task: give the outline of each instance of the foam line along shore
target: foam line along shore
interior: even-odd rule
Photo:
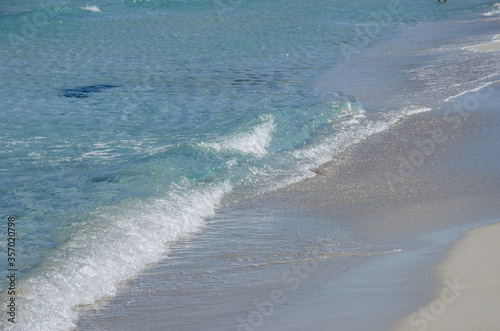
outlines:
[[[349,68],[334,69],[330,75],[352,81],[343,85],[345,90],[360,95],[364,115],[376,111],[388,115],[388,108],[401,106],[403,98],[415,105],[406,110],[414,115],[397,117],[372,135],[333,157],[333,162],[315,169],[316,177],[284,187],[276,192],[221,210],[205,230],[187,241],[190,251],[176,245],[169,258],[137,279],[106,308],[84,314],[80,326],[82,330],[149,323],[152,328],[168,327],[181,330],[202,327],[216,329],[301,329],[313,326],[318,329],[333,325],[340,330],[376,328],[387,331],[392,321],[425,302],[433,287],[431,272],[426,272],[450,243],[471,226],[489,221],[498,215],[495,163],[487,149],[470,146],[478,141],[487,147],[493,140],[478,139],[483,131],[494,137],[496,121],[480,109],[495,95],[496,61],[465,50],[455,55],[464,45],[462,33],[481,23],[471,24],[461,20],[414,27],[387,41],[373,46],[374,52],[361,54]],[[400,86],[389,99],[384,81],[396,86],[379,68],[396,67],[394,63],[419,76],[406,85],[396,71],[390,71]],[[452,67],[461,85],[433,88],[447,82],[435,80],[448,76],[433,75],[430,66],[437,72]],[[366,267],[359,266],[362,261],[381,252],[393,252]],[[440,41],[440,36],[425,33],[439,29],[446,38],[453,37],[445,48]],[[160,314],[144,314],[145,307],[170,307]],[[377,84],[361,87],[355,82],[364,82],[363,77],[378,77]],[[379,50],[395,47],[391,57],[384,55],[386,63],[379,58]],[[474,71],[464,79],[463,71],[477,66],[479,60],[485,71]],[[434,39],[435,48],[423,56],[418,43],[428,48]],[[477,160],[471,169],[462,167],[468,160]],[[321,267],[312,268],[306,261],[319,261]],[[409,42],[414,48],[410,55],[403,41]],[[361,286],[367,294],[362,297],[355,295]],[[174,319],[185,314],[191,316],[189,321]],[[373,278],[357,274],[356,270],[363,270]],[[145,300],[143,292],[151,293],[159,290],[161,294],[149,294]],[[434,110],[416,107],[425,105],[432,106]],[[363,298],[362,309],[356,298]],[[437,232],[428,238],[424,236],[429,232]],[[130,318],[116,319],[126,313]],[[196,316],[187,313],[196,308]],[[320,286],[321,293],[311,290]],[[288,243],[301,242],[297,247]],[[421,40],[423,34],[430,39]],[[486,177],[483,168],[491,175]],[[287,311],[283,306],[293,306]]]
[[[288,229],[285,222],[256,216],[249,209],[236,214],[229,210],[265,194],[318,175],[318,167],[361,142],[382,134],[399,122],[438,107],[441,100],[495,80],[497,61],[489,55],[461,49],[476,33],[485,41],[495,20],[495,3],[460,1],[444,5],[424,1],[379,3],[318,0],[314,5],[293,1],[284,4],[271,2],[169,1],[72,2],[61,0],[47,2],[7,0],[0,7],[0,27],[6,37],[0,40],[0,74],[6,82],[0,90],[2,105],[0,164],[2,208],[5,218],[15,217],[20,244],[17,248],[16,294],[20,309],[15,326],[4,318],[1,326],[48,330],[75,329],[84,309],[105,303],[128,290],[127,284],[160,263],[173,272],[172,277],[186,288],[209,287],[204,279],[221,279],[228,262],[236,270],[249,270],[251,266],[285,265],[287,261],[315,260],[319,256],[348,256],[398,251],[398,244],[373,244],[367,236],[352,243],[353,231],[335,227],[326,232],[320,220],[309,230],[297,217],[295,227]],[[260,254],[248,259],[226,252],[214,260],[214,272],[192,283],[181,266],[194,263],[194,270],[203,266],[203,248],[191,251],[190,239],[200,235],[215,247],[225,247],[226,242],[217,240],[233,236],[246,239],[249,247],[268,247],[261,252],[274,258],[256,263]],[[187,304],[172,304],[185,314],[194,307],[207,308],[208,301],[187,297]],[[8,267],[1,268],[2,309],[8,310]],[[443,47],[425,31],[425,26],[438,27],[447,43]],[[304,254],[301,236],[293,229],[304,229],[313,250]],[[168,260],[173,246],[191,256],[185,260]],[[380,46],[395,55],[384,62],[376,59]],[[256,269],[264,284],[272,277],[260,268]],[[296,244],[274,250],[275,240]],[[212,222],[222,215],[232,215],[227,223]],[[237,316],[245,316],[245,303],[241,301]],[[236,290],[247,294],[244,284],[236,282]],[[246,236],[245,230],[258,232],[259,236]],[[232,293],[227,282],[220,292]],[[139,304],[139,310],[158,301]],[[454,23],[456,32],[444,28]],[[264,229],[276,234],[271,238],[265,234]],[[182,327],[189,328],[191,321],[185,321]],[[473,62],[482,64],[471,71]],[[452,76],[442,75],[451,68]]]

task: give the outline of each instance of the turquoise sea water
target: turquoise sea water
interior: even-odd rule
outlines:
[[[336,153],[421,108],[408,106],[382,113],[366,111],[355,95],[345,95],[342,90],[317,89],[317,80],[328,71],[350,61],[352,54],[359,54],[404,27],[469,15],[498,14],[495,1],[457,0],[445,5],[429,1],[248,1],[62,1],[7,1],[0,3],[0,139],[1,217],[5,222],[10,215],[16,217],[17,297],[23,312],[18,314],[18,330],[57,330],[70,328],[78,318],[74,308],[115,294],[118,283],[136,276],[143,268],[164,258],[169,243],[201,229],[205,218],[214,215],[217,208],[315,175],[309,170],[327,161]],[[0,270],[3,307],[8,297],[6,244]],[[3,328],[12,326],[2,317]]]

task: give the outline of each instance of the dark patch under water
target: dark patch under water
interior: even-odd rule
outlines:
[[[113,88],[117,87],[116,85],[98,84],[96,85],[90,85],[76,88],[68,89],[63,90],[64,94],[65,97],[84,98],[88,98],[90,93],[94,93]]]

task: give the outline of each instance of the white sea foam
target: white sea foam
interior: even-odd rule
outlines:
[[[408,116],[432,110],[429,108],[424,108],[414,107],[406,108],[400,111],[390,112],[386,113],[383,119],[375,121],[364,120],[364,112],[361,108],[357,109],[353,105],[349,105],[348,109],[343,110],[344,113],[351,113],[354,119],[347,119],[338,123],[338,133],[325,139],[319,144],[310,148],[295,151],[293,153],[298,160],[300,160],[310,168],[317,167],[329,161],[336,155],[343,151],[348,147],[361,141],[374,134],[384,131],[404,118]]]
[[[82,154],[82,158],[92,158],[107,159],[111,159],[120,155],[112,153],[115,151],[112,149],[104,149],[100,150],[97,150]]]
[[[218,204],[224,194],[231,190],[229,182],[216,186],[200,189],[178,186],[172,189],[166,198],[138,205],[122,206],[120,210],[110,210],[102,212],[98,217],[83,224],[74,234],[73,238],[57,250],[40,269],[37,276],[30,279],[25,283],[19,281],[16,301],[22,309],[14,329],[19,330],[66,330],[74,328],[78,315],[77,307],[92,304],[101,299],[115,295],[122,281],[135,277],[146,265],[157,262],[166,255],[168,243],[199,229],[203,222],[203,218],[213,215]],[[2,329],[9,330],[10,325],[4,325]],[[6,323],[3,318],[0,323]]]
[[[81,9],[97,13],[100,13],[101,11],[101,10],[98,6],[94,5],[91,6],[87,5],[84,7],[80,7]]]
[[[485,16],[492,16],[496,15],[500,13],[500,3],[495,3],[494,5],[494,9],[488,12],[483,14]]]
[[[263,115],[259,118],[262,120],[262,124],[257,125],[248,132],[239,132],[224,138],[218,141],[203,143],[200,145],[212,148],[218,151],[223,150],[231,150],[246,154],[253,154],[259,157],[261,157],[267,154],[267,149],[271,141],[273,131],[275,127],[274,121],[272,115]]]
[[[78,317],[78,307],[89,305],[116,294],[121,283],[136,276],[147,265],[157,262],[165,256],[169,243],[199,229],[203,222],[203,217],[211,216],[224,195],[233,189],[227,181],[221,185],[197,189],[187,185],[173,187],[165,198],[146,203],[121,206],[121,210],[108,210],[100,212],[95,218],[80,226],[68,242],[57,250],[40,269],[39,276],[33,277],[26,283],[20,282],[18,301],[24,312],[19,315],[17,326],[27,330],[65,330],[74,328]],[[315,175],[308,170],[327,161],[347,147],[373,134],[384,130],[406,116],[429,110],[428,108],[411,108],[388,114],[384,119],[374,122],[367,119],[359,105],[347,103],[340,110],[337,120],[330,122],[334,126],[338,126],[338,134],[326,137],[319,144],[292,152],[295,166],[284,180],[277,183],[274,174],[257,172],[257,177],[266,176],[274,185],[264,185],[270,190]],[[211,144],[211,148],[236,150],[261,156],[267,153],[266,149],[270,143],[275,124],[272,116],[262,116],[261,122],[245,133],[236,134]],[[235,164],[237,160],[229,159],[228,164]]]
[[[91,304],[116,294],[122,282],[134,277],[145,267],[162,259],[167,252],[168,243],[197,230],[203,223],[202,218],[213,215],[218,204],[223,196],[232,189],[229,183],[197,190],[189,185],[173,187],[165,198],[146,203],[122,206],[120,210],[105,210],[75,231],[71,240],[57,250],[40,269],[39,276],[31,278],[27,283],[19,283],[19,305],[24,308],[17,325],[26,330],[65,330],[74,328],[78,315],[78,307]],[[336,119],[330,122],[336,129],[337,134],[325,137],[318,144],[291,152],[295,165],[283,178],[283,171],[278,169],[275,173],[266,173],[257,169],[254,175],[272,185],[264,185],[268,191],[314,175],[309,169],[329,161],[335,154],[375,133],[382,131],[406,116],[429,110],[428,108],[411,108],[388,114],[378,122],[367,119],[362,108],[356,104],[346,103],[339,111]],[[206,143],[210,148],[234,150],[261,156],[266,154],[276,125],[273,117],[269,115],[260,117],[260,122],[246,132],[232,135],[216,142]],[[234,165],[238,162],[231,158],[227,165]],[[277,181],[278,177],[285,180]]]
[[[335,134],[325,136],[320,142],[290,151],[289,155],[292,159],[288,161],[293,163],[293,167],[289,169],[259,171],[257,168],[255,171],[259,181],[265,183],[258,185],[263,188],[257,191],[264,193],[272,190],[279,189],[300,181],[306,178],[314,177],[316,174],[310,170],[319,166],[329,161],[336,155],[342,152],[347,148],[361,141],[374,134],[386,130],[399,121],[408,116],[432,110],[429,108],[411,107],[396,111],[386,113],[384,117],[376,121],[367,119],[364,111],[358,103],[347,103],[342,105],[336,118],[331,124],[335,129]],[[253,185],[259,184],[251,181]]]
[[[403,117],[429,111],[433,109],[426,107],[409,107],[411,108],[406,108],[402,113],[401,115],[397,116],[395,116],[395,119],[398,121]]]
[[[447,102],[456,98],[472,92],[476,92],[492,84],[499,82],[500,81],[492,81],[483,84],[475,88],[468,90],[464,91],[453,96],[451,96],[445,99],[444,101]],[[495,76],[497,75],[495,74],[489,76],[484,78],[485,79]]]

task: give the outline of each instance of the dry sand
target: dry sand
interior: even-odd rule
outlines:
[[[500,51],[500,36],[497,36],[496,40],[493,41],[488,43],[477,45],[469,47],[470,49],[474,49],[474,50],[483,52],[492,51]]]
[[[402,319],[395,328],[394,331],[407,330],[414,330],[445,331],[449,330],[464,331],[476,330],[481,331],[491,331],[500,330],[500,319],[499,315],[500,295],[500,223],[491,225],[469,231],[464,237],[456,243],[443,262],[437,268],[436,273],[442,280],[442,285],[435,295],[434,299]],[[500,36],[497,36],[496,40],[492,42],[468,47],[475,50],[483,52],[494,51],[500,51]]]
[[[446,252],[411,255],[411,247],[422,245],[417,239],[427,233],[458,228],[498,218],[500,214],[500,147],[500,111],[500,84],[491,84],[483,89],[462,95],[441,109],[412,116],[358,144],[352,146],[316,171],[318,176],[253,199],[241,206],[244,213],[252,213],[247,220],[256,219],[260,230],[265,229],[264,215],[273,215],[269,219],[274,223],[281,220],[286,228],[299,234],[305,230],[292,221],[300,218],[305,229],[317,224],[323,231],[348,230],[358,242],[407,247],[408,251],[387,255],[387,260],[378,260],[354,268],[341,279],[329,276],[327,267],[322,278],[319,271],[302,283],[300,293],[290,294],[287,301],[260,320],[258,330],[371,330],[388,330],[403,317],[403,322],[427,302],[431,303],[434,288],[441,302],[451,302],[443,308],[438,303],[428,308],[441,313],[441,318],[456,303],[456,309],[470,310],[467,305],[460,309],[459,303],[476,307],[485,297],[480,291],[489,284],[482,280],[485,270],[493,270],[493,260],[488,257],[482,262],[491,261],[492,265],[471,265],[471,269],[480,275],[463,276],[454,270],[444,275],[442,283],[434,283],[430,269]],[[270,283],[269,287],[255,286],[236,286],[229,289],[224,283],[221,291],[215,291],[213,284],[196,281],[197,260],[178,254],[182,273],[173,273],[188,281],[187,290],[172,291],[172,284],[181,281],[169,276],[174,259],[151,269],[133,282],[129,288],[107,304],[107,308],[83,314],[79,322],[78,330],[136,329],[145,325],[150,329],[195,330],[235,330],[241,318],[248,320],[256,310],[254,303],[266,302],[273,289],[283,290],[282,284]],[[203,239],[208,231],[203,231],[199,250],[215,256],[198,255],[200,259],[215,261],[213,268],[225,261],[231,263],[229,258],[218,259],[218,249],[207,250]],[[233,242],[240,246],[249,232],[227,238],[217,237],[217,249]],[[269,266],[242,270],[242,277],[254,276],[249,271],[269,271]],[[278,228],[276,238],[267,242],[274,246],[284,235],[284,229]],[[479,323],[486,318],[471,311],[470,322]],[[209,287],[210,291],[193,291],[197,284]],[[270,289],[264,296],[253,295],[260,288]],[[439,327],[438,317],[424,327]],[[463,330],[491,331],[496,329],[463,328]],[[490,279],[500,279],[498,267]],[[439,330],[461,330],[450,325]],[[413,330],[423,330],[424,324],[413,326]],[[230,234],[230,228],[223,226],[223,234]],[[188,298],[186,307],[182,307],[184,295]],[[193,239],[189,251],[190,255],[196,243]],[[480,279],[481,284],[475,285],[471,280]],[[444,300],[440,297],[447,287]],[[462,251],[457,256],[467,258]],[[488,310],[479,308],[485,315]]]
[[[498,219],[500,212],[500,172],[498,166],[500,162],[500,112],[500,83],[489,85],[481,90],[462,95],[441,110],[417,114],[357,145],[353,146],[329,163],[316,170],[317,176],[286,188],[268,198],[285,209],[302,208],[305,214],[333,220],[340,226],[351,227],[356,223],[358,233],[365,233],[367,240],[377,238],[382,242],[409,242],[425,233],[468,226],[470,228],[484,221]],[[343,296],[343,303],[338,305],[340,292],[328,291],[329,298],[308,302],[283,314],[280,320],[265,330],[366,330],[358,320],[368,320],[374,315],[389,315],[388,311],[395,311],[422,294],[430,301],[420,308],[426,309],[421,316],[419,307],[425,300],[398,316],[406,316],[397,330],[470,330],[487,331],[500,330],[500,318],[496,314],[499,306],[500,262],[497,256],[500,251],[500,229],[497,225],[472,232],[451,253],[451,262],[444,265],[430,284],[424,281],[433,273],[430,266],[411,271],[412,275],[403,279],[396,273],[423,259],[437,259],[432,263],[437,263],[444,252],[435,251],[406,261],[397,261],[399,269],[391,270],[380,264],[381,273],[370,273],[371,278],[353,285],[351,295]],[[478,102],[466,112],[462,106],[473,100]],[[384,330],[389,329],[401,320],[396,317]],[[363,296],[357,297],[356,286],[363,289]],[[349,320],[342,327],[339,323],[344,318]],[[393,287],[381,282],[386,278]],[[435,288],[437,300],[431,300]],[[371,330],[380,330],[378,325],[373,325]]]
[[[444,262],[438,268],[437,272],[443,280],[441,288],[436,292],[435,299],[408,316],[403,318],[395,330],[423,330],[436,331],[459,330],[468,331],[472,330],[483,331],[500,330],[500,319],[498,314],[500,305],[500,222],[492,225],[472,230],[462,239],[458,241]]]

